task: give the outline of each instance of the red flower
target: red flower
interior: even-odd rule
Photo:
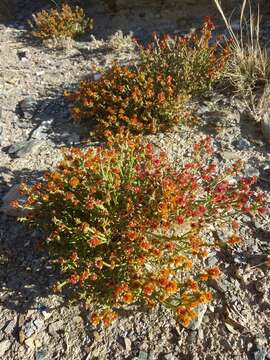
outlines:
[[[136,193],[140,193],[141,192],[141,188],[138,186],[134,186],[132,189],[132,191]]]
[[[155,288],[155,286],[153,282],[150,282],[146,283],[143,287],[143,291],[145,295],[150,296],[151,296]]]
[[[89,272],[87,271],[83,271],[80,275],[80,281],[82,281],[82,282],[86,280],[89,276]]]
[[[241,242],[241,238],[240,237],[236,235],[232,235],[228,240],[228,244],[232,245],[237,244],[240,242]]]
[[[88,240],[88,244],[92,247],[95,247],[101,244],[101,240],[96,236],[94,236],[96,235],[92,236],[90,240]]]
[[[122,298],[124,303],[131,304],[133,301],[133,296],[131,292],[128,292],[124,294]]]
[[[97,258],[95,260],[95,267],[101,270],[103,267],[103,261],[101,257]]]
[[[267,210],[266,207],[259,207],[258,210],[260,214],[265,214]]]
[[[184,222],[184,217],[180,215],[176,217],[176,220],[179,225],[183,224]]]
[[[207,271],[208,275],[212,277],[213,278],[219,278],[219,277],[221,273],[220,269],[218,267],[215,267],[207,269]]]
[[[138,234],[134,231],[129,231],[127,234],[128,239],[132,241],[134,241],[136,238],[137,240]]]
[[[141,249],[146,251],[150,249],[151,248],[151,244],[146,240],[142,240],[139,245]]]
[[[70,275],[69,279],[69,283],[73,285],[77,284],[79,281],[79,276],[77,274],[73,274],[71,275]]]
[[[170,84],[171,83],[173,79],[171,75],[169,75],[168,74],[167,79],[168,84]]]
[[[169,281],[167,277],[163,276],[159,277],[158,281],[160,286],[162,287],[166,287],[168,285]]]

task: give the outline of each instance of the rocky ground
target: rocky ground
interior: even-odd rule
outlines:
[[[207,260],[208,265],[219,265],[224,270],[221,279],[211,284],[215,300],[207,309],[201,308],[201,317],[194,326],[195,330],[183,329],[163,307],[150,311],[133,306],[123,311],[123,317],[108,329],[101,328],[95,329],[88,323],[88,313],[78,305],[67,305],[65,298],[52,294],[50,287],[58,276],[48,260],[47,254],[38,248],[39,232],[28,230],[17,222],[6,203],[19,181],[33,182],[41,176],[44,170],[53,168],[61,156],[61,147],[80,144],[84,129],[78,124],[73,123],[63,91],[77,85],[80,79],[94,75],[93,66],[109,67],[115,59],[127,64],[134,56],[131,38],[116,31],[121,19],[108,15],[105,25],[100,21],[102,12],[97,5],[96,14],[98,20],[95,35],[82,42],[70,42],[63,45],[64,49],[52,49],[48,43],[46,47],[32,40],[29,36],[26,19],[39,5],[34,1],[20,0],[16,21],[7,25],[0,25],[0,202],[2,209],[0,217],[0,358],[8,360],[91,359],[137,359],[142,360],[205,359],[209,360],[250,359],[261,360],[270,359],[270,275],[269,271],[270,235],[269,212],[259,220],[244,216],[241,231],[245,244],[231,254],[220,252],[212,253]],[[249,176],[259,176],[258,186],[268,194],[270,189],[270,146],[262,133],[260,125],[249,118],[240,102],[229,94],[208,93],[195,104],[200,121],[196,128],[182,127],[176,132],[150,138],[168,152],[174,161],[180,160],[194,140],[207,133],[213,136],[216,153],[215,159],[221,169],[231,161],[242,158],[246,164],[243,172]],[[165,21],[161,13],[149,13],[147,18],[138,15],[139,23],[132,13],[126,11],[123,16],[131,24],[136,35],[144,41],[152,30],[179,32],[187,27],[187,19],[177,26]],[[265,39],[270,32],[270,20],[266,16],[264,20]],[[217,231],[221,239],[225,236],[224,231]],[[199,25],[193,22],[190,27]]]

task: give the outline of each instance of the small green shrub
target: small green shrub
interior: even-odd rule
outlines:
[[[63,3],[60,8],[53,8],[47,11],[43,10],[33,15],[33,20],[29,22],[33,30],[32,35],[42,40],[46,40],[56,38],[75,38],[93,29],[93,20],[85,16],[83,9],[77,6],[73,8],[67,4]]]
[[[22,190],[28,197],[22,207],[29,213],[23,220],[46,231],[48,235],[46,244],[61,268],[64,279],[54,287],[59,291],[64,287],[73,288],[76,298],[95,304],[99,310],[91,316],[92,322],[97,325],[101,320],[108,326],[116,317],[115,310],[123,305],[138,302],[146,303],[151,306],[161,303],[173,312],[186,327],[195,316],[198,304],[211,301],[211,295],[205,284],[208,278],[220,276],[219,268],[205,268],[203,259],[207,254],[208,249],[218,246],[214,238],[205,235],[211,227],[232,224],[232,228],[236,232],[239,213],[265,212],[263,196],[253,192],[250,188],[256,179],[241,178],[236,184],[231,184],[226,178],[236,174],[239,168],[239,163],[225,170],[223,174],[218,174],[215,166],[211,161],[212,149],[208,138],[194,146],[194,157],[184,164],[171,164],[164,153],[155,153],[152,144],[144,144],[139,137],[125,137],[121,131],[115,138],[109,138],[106,147],[91,148],[85,151],[75,148],[66,153],[57,170],[46,174],[44,181],[33,186],[22,185]],[[240,241],[239,236],[235,233],[228,237],[229,247]]]

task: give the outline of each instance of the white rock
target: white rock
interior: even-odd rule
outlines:
[[[57,332],[65,327],[64,326],[64,325],[62,320],[59,320],[53,323],[50,323],[48,327],[48,333],[52,336],[54,337],[57,336]]]
[[[45,320],[49,319],[52,315],[52,313],[46,309],[41,312]]]
[[[25,344],[28,348],[33,349],[35,348],[34,337],[32,337],[28,338],[26,341],[25,339]]]
[[[0,342],[0,357],[4,356],[4,355],[9,349],[11,345],[11,344],[10,340],[4,340]]]
[[[125,348],[127,352],[130,352],[131,351],[132,343],[130,339],[126,337],[124,337]]]

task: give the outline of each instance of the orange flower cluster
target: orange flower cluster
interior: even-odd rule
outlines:
[[[116,320],[118,316],[116,315],[118,314],[113,311],[109,310],[106,310],[100,313],[94,313],[90,316],[90,320],[93,325],[96,326],[101,322],[103,322],[105,326],[109,326],[110,325]]]
[[[200,32],[200,34],[194,32],[190,35],[186,36],[178,36],[172,37],[165,35],[161,38],[154,34],[154,41],[148,45],[146,49],[141,46],[141,60],[144,68],[148,72],[156,75],[160,74],[164,74],[168,80],[176,89],[178,93],[186,93],[192,95],[205,90],[212,86],[221,76],[226,63],[230,55],[229,49],[220,45],[219,41],[212,39],[212,33],[215,28],[210,17],[206,17]]]
[[[234,228],[238,215],[243,212],[262,211],[264,200],[260,194],[255,196],[250,188],[256,179],[242,178],[238,184],[231,184],[226,179],[226,175],[231,173],[230,169],[219,175],[207,158],[211,158],[211,144],[208,138],[201,141],[195,148],[194,157],[181,167],[177,164],[171,164],[163,153],[157,153],[151,144],[145,144],[140,137],[129,136],[123,131],[109,139],[106,147],[102,146],[85,150],[74,148],[66,152],[56,171],[46,174],[43,182],[36,183],[33,187],[22,186],[22,192],[28,196],[23,205],[15,204],[27,210],[24,220],[32,224],[43,228],[50,233],[46,242],[52,256],[56,258],[64,276],[63,282],[54,287],[59,291],[65,286],[71,287],[78,298],[92,300],[100,309],[90,318],[95,326],[102,321],[106,326],[117,318],[114,309],[137,301],[141,301],[151,306],[161,303],[173,311],[185,326],[196,316],[196,307],[201,303],[211,301],[211,294],[206,291],[206,281],[210,278],[217,278],[220,274],[219,268],[200,268],[198,262],[208,249],[216,244],[205,240],[203,235],[208,227],[232,220]],[[235,233],[228,241],[232,244],[238,242],[238,237]]]
[[[141,69],[131,69],[127,67],[122,67],[115,65],[97,81],[82,81],[78,90],[72,93],[65,93],[73,103],[72,110],[73,117],[77,120],[95,121],[97,123],[96,132],[98,136],[103,137],[106,131],[116,132],[123,126],[133,133],[137,134],[142,132],[149,133],[154,133],[158,131],[165,131],[171,128],[187,117],[188,113],[185,108],[188,97],[176,95],[174,86],[162,73],[157,76],[152,76],[151,73],[147,73]]]

